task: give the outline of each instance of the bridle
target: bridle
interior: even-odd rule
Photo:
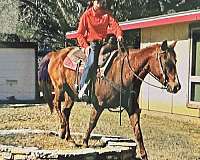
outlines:
[[[156,58],[159,62],[161,70],[163,74],[162,73],[163,77],[163,81],[164,80],[162,84],[164,85],[161,87],[153,84],[146,81],[136,74],[134,69],[131,67],[129,58],[128,54],[129,55],[126,49],[125,48],[124,46],[123,48],[126,53],[126,56],[124,57],[127,57],[128,63],[128,65],[131,71],[136,78],[145,83],[149,85],[150,86],[161,89],[167,89],[167,77],[166,70],[164,70],[161,59],[161,56],[159,55],[167,53],[165,52],[167,51],[157,52],[156,57]],[[160,80],[150,72],[148,72],[152,77],[158,81]],[[119,46],[121,46],[120,44]]]
[[[166,70],[164,70],[164,68],[162,64],[161,57],[161,56],[159,55],[167,53],[165,52],[167,51],[157,52],[156,57],[156,58],[159,62],[161,69],[162,73],[163,72],[162,76],[163,74],[163,80],[164,80],[162,84],[164,85],[161,87],[153,84],[146,81],[136,74],[135,70],[132,66],[131,68],[130,62],[128,54],[129,56],[129,54],[125,47],[123,45],[123,51],[125,55],[123,59],[123,62],[127,57],[128,65],[133,75],[133,77],[135,76],[136,78],[142,82],[143,82],[150,86],[161,89],[167,89],[167,81]],[[128,93],[132,94],[130,93],[135,93],[135,90],[133,89],[127,89],[118,84],[117,84],[110,80],[105,76],[100,78],[103,78],[101,79],[107,81],[109,84],[110,85],[114,88],[122,93]],[[152,77],[158,81],[160,80],[150,72],[148,72]],[[122,51],[121,44],[120,46],[118,41],[118,48],[121,53]],[[122,68],[121,70],[121,76],[122,74]],[[121,63],[121,67],[122,67],[122,63],[120,62]]]
[[[162,82],[163,86],[167,87],[165,86],[167,86],[168,79],[166,71],[166,68],[165,70],[162,62],[161,57],[160,55],[164,54],[168,54],[167,53],[166,51],[162,51],[161,49],[161,52],[157,52],[157,60],[159,61],[159,65],[161,69],[160,69],[162,73],[163,79],[163,84]],[[159,81],[159,79],[150,72],[149,74],[153,77]]]

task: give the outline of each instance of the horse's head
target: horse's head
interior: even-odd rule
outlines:
[[[180,90],[181,86],[179,81],[177,72],[176,67],[176,54],[174,50],[175,44],[176,46],[176,41],[174,42],[169,46],[168,45],[166,39],[160,46],[160,47],[157,52],[155,57],[153,66],[151,68],[151,73],[158,78],[158,79],[166,88],[168,92],[172,93],[176,93]]]

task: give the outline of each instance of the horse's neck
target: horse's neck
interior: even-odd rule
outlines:
[[[128,64],[130,68],[131,67],[134,72],[138,72],[142,70],[144,67],[148,65],[149,60],[152,56],[152,52],[147,52],[143,51],[145,52],[139,51],[141,52],[134,53],[130,53],[128,56],[128,62],[129,60]]]
[[[128,63],[125,65],[128,65],[129,71],[130,69],[132,73],[131,75],[137,74],[135,75],[139,76],[142,79],[144,79],[149,72],[150,67],[150,63],[149,63],[153,56],[154,57],[155,57],[156,49],[156,47],[150,47],[140,50],[138,50],[138,51],[134,53],[135,52],[130,52],[127,59]],[[132,79],[132,77],[129,78]],[[127,68],[126,66],[125,68]]]
[[[156,50],[155,47],[150,47],[148,48],[135,51],[131,50],[128,55],[124,54],[120,55],[115,59],[113,64],[109,72],[108,71],[108,76],[109,78],[114,80],[117,83],[122,83],[117,81],[122,78],[119,77],[122,76],[123,81],[127,86],[131,84],[135,73],[136,74],[141,77],[140,78],[144,79],[145,77],[149,72],[149,62],[152,57],[155,56],[154,54]],[[134,80],[136,80],[135,78]]]

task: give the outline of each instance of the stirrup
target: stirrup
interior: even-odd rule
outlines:
[[[100,78],[101,78],[105,77],[105,68],[103,67],[104,68],[100,68],[99,72],[100,70],[99,74],[100,72]]]
[[[101,79],[105,77],[105,74],[104,73],[100,73],[100,77]]]
[[[89,96],[88,95],[84,93],[80,99],[81,101],[85,102],[89,102]]]
[[[79,91],[79,85],[77,84],[75,84],[74,87],[77,92]]]
[[[90,79],[88,82],[84,84],[82,88],[80,89],[78,94],[78,98],[81,99],[86,90],[89,83],[90,83]]]
[[[82,97],[85,93],[86,87],[87,89],[87,84],[84,84],[80,91],[79,90],[78,97],[80,99],[82,99]]]

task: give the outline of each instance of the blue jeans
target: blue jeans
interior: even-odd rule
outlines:
[[[92,43],[90,46],[89,51],[89,55],[86,61],[84,68],[83,73],[81,77],[80,84],[80,88],[82,88],[85,83],[89,83],[88,82],[91,78],[89,77],[96,77],[96,72],[98,61],[99,52],[101,47],[101,45],[100,44]]]

